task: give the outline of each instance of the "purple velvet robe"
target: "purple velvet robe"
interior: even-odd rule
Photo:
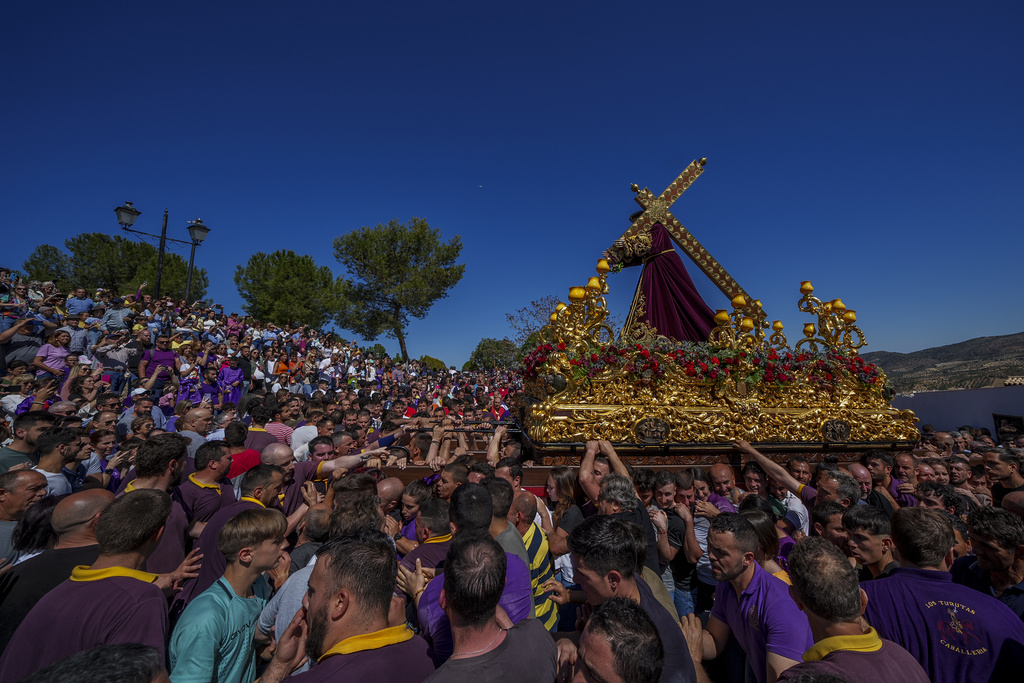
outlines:
[[[224,402],[230,402],[237,405],[241,396],[241,383],[244,382],[244,372],[239,368],[233,369],[229,366],[221,368],[219,372],[218,379]],[[230,386],[235,382],[239,382],[239,386]]]
[[[621,264],[626,267],[643,264],[640,278],[626,324],[627,332],[644,323],[653,327],[659,335],[679,341],[706,342],[714,325],[714,313],[702,299],[673,245],[670,235],[661,223],[656,223],[650,230],[652,241],[650,248],[638,253],[633,253]]]

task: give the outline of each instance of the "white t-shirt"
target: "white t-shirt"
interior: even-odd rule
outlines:
[[[41,470],[37,466],[34,470],[45,475],[47,482],[47,495],[63,495],[72,493],[72,489],[70,484],[66,478],[60,473],[53,473]]]
[[[307,424],[294,430],[291,437],[290,445],[293,451],[304,445],[317,436],[318,430],[316,426]]]

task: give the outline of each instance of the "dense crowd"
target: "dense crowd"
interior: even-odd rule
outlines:
[[[742,440],[733,446],[743,462],[669,471],[626,464],[606,440],[586,443],[579,467],[552,467],[543,487],[524,486],[534,456],[509,414],[522,385],[514,372],[458,372],[370,358],[359,346],[304,327],[281,327],[178,302],[79,289],[63,298],[52,285],[5,281],[0,299],[0,357],[3,385],[0,463],[0,681],[192,681],[463,680],[594,681],[862,681],[883,676],[909,681],[1014,680],[1024,656],[1024,436],[964,426],[949,432],[923,425],[921,442],[911,452],[866,451],[857,462],[773,460]],[[387,476],[411,465],[425,466],[425,478]]]

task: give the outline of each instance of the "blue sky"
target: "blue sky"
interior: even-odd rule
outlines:
[[[185,220],[201,217],[213,231],[196,258],[211,274],[211,294],[229,309],[241,309],[232,271],[256,252],[290,247],[341,273],[330,248],[333,237],[361,226],[417,216],[463,241],[464,280],[408,331],[409,350],[461,365],[481,338],[508,335],[505,313],[587,280],[601,251],[628,226],[633,181],[658,193],[694,158],[708,157],[707,171],[675,205],[674,214],[795,339],[805,318],[796,309],[799,281],[810,278],[823,298],[841,297],[857,313],[872,350],[910,351],[975,337],[1021,332],[1019,256],[1022,245],[1024,6],[1020,2],[788,3],[424,3],[252,2],[119,3],[7,2],[0,11],[0,124],[5,133],[0,181],[5,263],[19,266],[34,246],[86,231],[119,232],[112,208],[130,199],[143,213],[135,227],[157,233],[162,209],[170,209],[170,235],[185,238]],[[624,316],[638,275],[635,269],[611,277],[610,306]],[[724,297],[693,267],[689,268],[711,308],[725,307]]]

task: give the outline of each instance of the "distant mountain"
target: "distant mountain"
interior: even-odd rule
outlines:
[[[864,359],[881,367],[897,391],[902,393],[914,391],[966,388],[978,388],[998,385],[1008,377],[1024,375],[1024,332],[1010,335],[991,337],[982,337],[958,343],[909,353],[898,353],[881,351],[862,354]]]

